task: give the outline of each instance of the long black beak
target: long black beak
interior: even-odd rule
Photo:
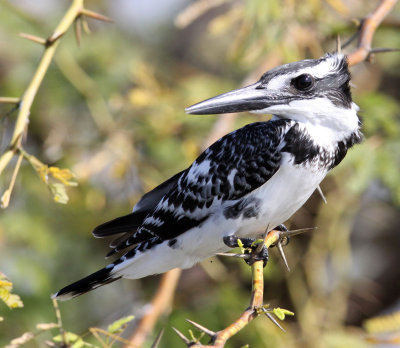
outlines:
[[[260,82],[259,82],[243,88],[231,91],[195,104],[185,109],[186,112],[190,114],[196,114],[200,115],[211,114],[232,113],[237,112],[261,110],[273,105],[279,104],[282,100],[277,100],[276,95],[274,99],[268,90],[262,87]]]

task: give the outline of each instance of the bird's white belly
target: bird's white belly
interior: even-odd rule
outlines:
[[[307,166],[298,165],[294,166],[290,162],[285,165],[281,166],[275,175],[265,184],[255,191],[255,197],[261,200],[260,214],[255,218],[246,220],[242,218],[242,225],[238,230],[237,235],[242,236],[255,236],[264,231],[268,227],[269,231],[289,219],[307,200],[316,189],[327,173],[325,170],[314,170]]]
[[[290,163],[289,158],[285,160],[277,172],[268,182],[251,193],[247,197],[253,197],[260,201],[259,210],[256,216],[247,218],[242,215],[235,218],[228,218],[224,212],[225,209],[236,202],[227,202],[209,219],[204,224],[189,231],[178,237],[178,248],[186,254],[193,261],[188,260],[188,267],[197,262],[218,252],[224,251],[229,249],[223,242],[223,237],[227,235],[233,234],[239,237],[257,237],[267,229],[271,230],[288,219],[302,206],[315,190],[328,172],[324,170],[318,170],[308,166],[297,165],[295,166]]]

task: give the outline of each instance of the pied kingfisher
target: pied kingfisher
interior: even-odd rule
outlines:
[[[259,81],[249,86],[220,95],[194,105],[185,110],[190,114],[215,114],[247,111],[274,115],[270,121],[253,123],[224,136],[203,152],[190,167],[175,175],[142,197],[131,213],[100,225],[92,233],[96,237],[118,236],[109,244],[112,249],[108,256],[121,251],[122,256],[102,269],[58,291],[53,297],[62,300],[74,297],[121,278],[135,279],[165,272],[176,267],[188,268],[202,260],[237,245],[237,238],[251,240],[283,223],[303,205],[330,170],[341,162],[349,148],[361,141],[360,121],[357,115],[358,107],[352,101],[349,83],[351,79],[346,58],[343,54],[328,54],[319,59],[300,61],[280,66],[264,73]]]

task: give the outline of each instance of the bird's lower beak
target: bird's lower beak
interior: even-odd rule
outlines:
[[[260,82],[259,82],[243,88],[231,91],[195,104],[185,109],[186,112],[190,114],[197,114],[201,115],[208,114],[212,114],[231,113],[247,111],[255,111],[264,109],[279,103],[276,97],[272,99],[268,92],[265,88],[261,87]]]

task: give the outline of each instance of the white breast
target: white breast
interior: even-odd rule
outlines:
[[[280,168],[268,182],[253,192],[262,202],[259,216],[255,220],[248,223],[243,220],[243,226],[239,229],[238,234],[251,236],[253,234],[259,232],[267,227],[271,229],[286,221],[304,204],[327,174],[327,170],[323,169],[319,166],[310,164],[302,165],[293,165],[293,157],[289,154],[285,153]]]

